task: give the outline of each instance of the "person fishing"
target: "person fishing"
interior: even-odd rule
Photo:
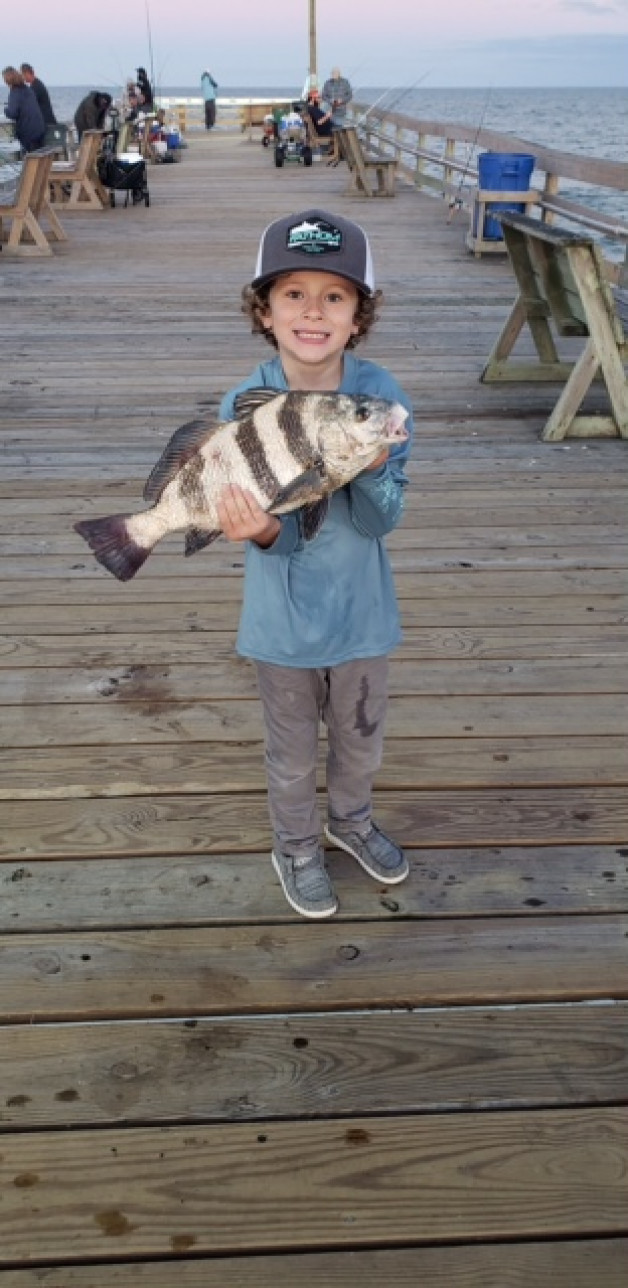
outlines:
[[[211,73],[207,70],[204,70],[201,76],[201,88],[204,101],[205,125],[205,129],[209,130],[214,127],[216,120],[216,92],[218,84]]]
[[[88,130],[100,130],[105,128],[106,116],[112,104],[112,96],[104,91],[94,90],[85,96],[78,105],[74,115],[74,123],[77,131],[79,142],[84,132]]]
[[[265,726],[268,801],[273,837],[272,862],[289,905],[306,918],[321,919],[333,915],[339,905],[325,864],[316,794],[316,777],[319,719],[328,726],[326,839],[353,857],[379,885],[401,883],[410,871],[403,851],[372,819],[372,784],[381,761],[387,698],[388,653],[400,642],[399,612],[384,537],[401,521],[412,420],[411,403],[391,374],[380,365],[355,357],[352,350],[372,329],[381,294],[375,287],[370,247],[365,231],[353,221],[316,208],[275,220],[262,234],[253,281],[243,290],[243,308],[256,334],[263,335],[277,352],[221,400],[220,420],[233,420],[239,394],[252,389],[327,391],[389,400],[407,410],[408,439],[380,452],[369,467],[331,496],[326,517],[314,540],[305,540],[303,508],[277,517],[261,508],[250,490],[232,485],[223,490],[217,503],[221,527],[229,541],[246,541],[244,596],[236,650],[255,663]],[[271,468],[260,450],[258,469]]]
[[[6,117],[14,122],[15,136],[26,154],[44,146],[46,126],[37,98],[20,73],[12,66],[6,66],[2,73],[5,84],[10,88],[5,110]]]

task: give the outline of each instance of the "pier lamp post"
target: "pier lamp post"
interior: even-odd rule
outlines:
[[[310,88],[317,87],[317,46],[316,23],[316,0],[308,0],[309,14],[309,66],[308,83]]]

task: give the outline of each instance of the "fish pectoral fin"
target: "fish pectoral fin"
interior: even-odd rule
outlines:
[[[221,530],[206,530],[195,527],[191,527],[186,531],[185,538],[185,556],[188,557],[209,545],[221,535]]]
[[[144,488],[143,497],[148,502],[156,502],[161,496],[165,488],[201,446],[220,428],[213,418],[202,417],[196,420],[188,422],[177,429],[170,439],[163,452],[150,474]]]
[[[238,420],[248,417],[260,407],[277,398],[284,391],[265,387],[256,387],[241,392],[234,398],[234,417]]]
[[[270,512],[274,512],[278,506],[286,506],[289,502],[292,508],[298,508],[300,504],[304,505],[309,504],[316,500],[320,495],[327,482],[327,475],[323,461],[319,457],[309,469],[297,476],[276,493],[269,508]]]
[[[329,505],[329,498],[327,495],[312,503],[303,507],[301,518],[301,523],[304,540],[309,541],[316,537],[322,526],[328,513]]]

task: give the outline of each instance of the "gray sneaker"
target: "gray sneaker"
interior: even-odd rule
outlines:
[[[325,866],[323,849],[318,847],[314,855],[293,857],[277,851],[272,853],[272,864],[279,877],[287,901],[297,912],[310,919],[323,919],[331,916],[337,911],[338,902]]]
[[[394,884],[402,882],[409,874],[409,864],[402,850],[374,824],[370,824],[370,830],[363,834],[357,831],[338,831],[336,823],[332,822],[325,827],[326,837],[337,846],[353,856],[371,877],[386,884]]]

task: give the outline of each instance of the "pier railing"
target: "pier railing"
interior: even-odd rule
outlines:
[[[366,138],[368,146],[397,158],[398,171],[416,186],[426,190],[454,205],[472,209],[478,174],[473,154],[483,150],[532,154],[536,158],[532,185],[538,188],[538,205],[544,222],[560,221],[590,229],[604,238],[617,239],[620,248],[628,244],[628,223],[615,216],[601,195],[604,190],[628,193],[628,164],[560,151],[508,134],[486,129],[479,129],[456,122],[420,119],[353,101],[350,116]],[[590,185],[589,205],[558,193],[564,183]]]

